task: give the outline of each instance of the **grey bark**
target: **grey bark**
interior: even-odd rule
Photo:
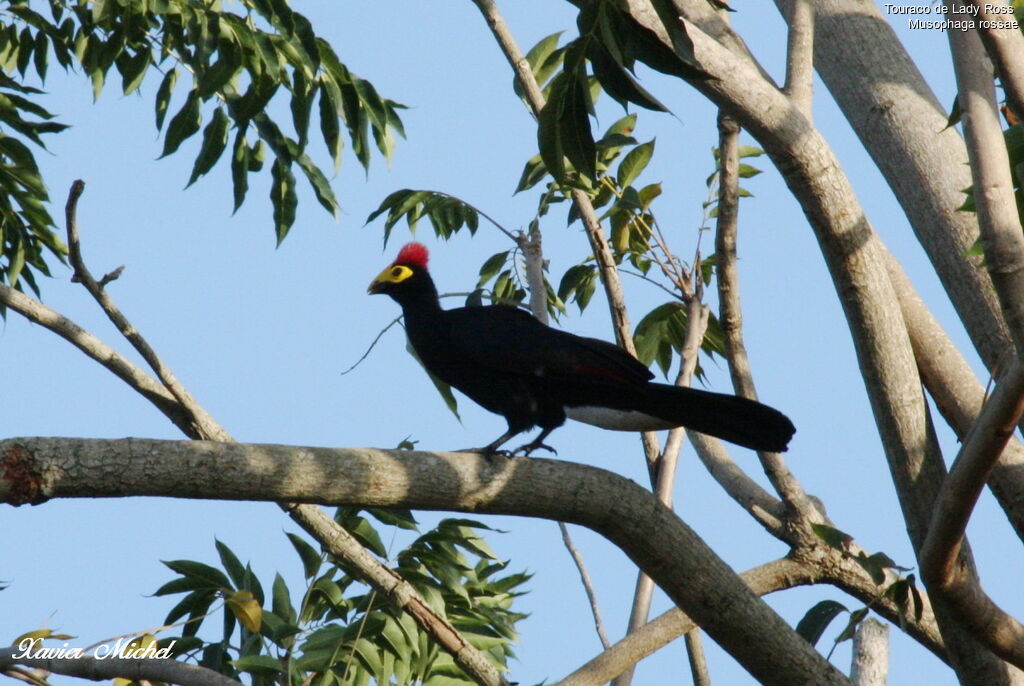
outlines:
[[[757,679],[766,684],[848,684],[847,680],[756,595],[687,525],[646,490],[620,476],[589,466],[544,459],[505,459],[466,454],[252,445],[198,441],[160,441],[144,439],[100,440],[37,438],[0,440],[0,502],[37,502],[56,497],[160,496],[393,507],[531,516],[577,523],[604,535],[635,561],[692,618]]]

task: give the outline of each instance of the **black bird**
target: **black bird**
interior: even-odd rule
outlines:
[[[539,425],[542,430],[536,439],[513,452],[528,454],[539,447],[554,451],[542,441],[569,418],[612,430],[645,431],[683,426],[754,450],[785,451],[796,428],[783,413],[760,403],[736,396],[651,382],[652,372],[623,349],[601,340],[579,336],[548,327],[521,309],[503,304],[442,310],[435,285],[427,269],[428,250],[415,241],[402,248],[395,261],[378,275],[369,286],[368,294],[387,294],[402,307],[407,335],[424,367],[489,411],[505,416],[509,430],[479,451],[492,454],[513,436]]]

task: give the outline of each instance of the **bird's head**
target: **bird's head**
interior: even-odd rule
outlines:
[[[436,291],[427,269],[429,256],[427,248],[422,243],[410,242],[402,248],[394,261],[387,267],[372,281],[367,290],[368,294],[387,294],[400,303],[410,298],[425,295],[436,299]]]

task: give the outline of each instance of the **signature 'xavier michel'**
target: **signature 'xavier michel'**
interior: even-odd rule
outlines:
[[[746,398],[650,382],[652,372],[622,349],[603,341],[574,335],[544,325],[523,310],[503,304],[442,310],[435,285],[427,269],[428,251],[421,243],[408,243],[393,262],[374,279],[367,292],[388,294],[402,307],[407,335],[421,362],[433,374],[490,411],[506,417],[508,430],[480,451],[491,454],[512,437],[539,425],[541,433],[531,442],[514,451],[528,453],[540,448],[555,451],[542,441],[568,417],[607,429],[633,431],[657,430],[682,426],[756,450],[785,451],[795,430],[790,420],[777,410]]]

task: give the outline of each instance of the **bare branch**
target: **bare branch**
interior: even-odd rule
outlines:
[[[510,459],[466,454],[279,446],[200,441],[184,441],[23,438],[0,441],[0,502],[11,502],[18,493],[33,493],[32,502],[68,497],[166,496],[226,500],[257,500],[456,511],[538,517],[582,524],[606,537],[649,573],[674,602],[698,622],[707,633],[759,680],[767,684],[789,684],[806,681],[824,686],[849,683],[746,585],[684,522],[641,487],[619,475],[586,465],[538,458]]]
[[[579,573],[595,624],[595,629],[602,645],[606,650],[611,646],[601,614],[594,586],[581,553],[575,545],[569,533],[567,525],[563,522],[558,522],[564,545],[569,553]]]
[[[887,266],[889,277],[898,297],[903,318],[906,323],[922,380],[944,418],[963,443],[978,417],[987,394],[968,363],[920,298],[898,261],[887,251]],[[1019,537],[1024,540],[1024,447],[1016,437],[1011,437],[989,479],[989,485]]]
[[[0,674],[14,665],[43,669],[51,673],[97,681],[125,678],[134,681],[166,682],[183,686],[239,686],[239,682],[207,668],[170,659],[131,658],[111,657],[100,659],[91,656],[58,658],[47,658],[19,657],[24,652],[18,647],[0,648]]]
[[[940,492],[928,534],[919,554],[922,576],[931,592],[948,600],[953,610],[963,623],[973,629],[975,637],[1005,660],[1024,670],[1024,626],[997,607],[991,599],[956,566],[968,520],[992,468],[1024,412],[1024,371],[1016,360],[1014,366],[1000,381],[992,397],[980,414]]]
[[[853,654],[851,672],[851,680],[855,686],[886,686],[888,670],[888,626],[872,618],[868,618],[858,626],[853,641]]]
[[[1001,305],[1005,319],[1019,356],[1024,355],[1024,237],[1014,195],[1008,155],[998,118],[992,68],[976,31],[948,31],[957,80],[958,94],[974,184],[973,188],[986,264]],[[951,12],[965,7],[962,2],[953,2],[948,7]]]
[[[814,67],[813,63],[815,11],[813,0],[793,0],[787,20],[789,25],[785,85],[784,90],[795,106],[809,121],[812,117],[813,79]]]
[[[915,551],[922,543],[945,468],[923,395],[910,343],[891,284],[887,279],[881,246],[832,150],[824,139],[775,87],[761,78],[756,70],[684,18],[651,26],[648,0],[625,0],[630,12],[640,23],[660,36],[681,31],[680,44],[687,41],[702,68],[711,78],[689,80],[690,84],[719,106],[728,110],[759,142],[775,163],[813,228],[849,326],[862,376]],[[963,679],[981,679],[993,684],[1006,684],[1012,680],[1006,664],[981,648],[943,606],[935,606],[955,668]],[[972,576],[974,566],[965,546],[961,562]],[[669,38],[664,46],[675,49],[675,43]]]
[[[972,183],[965,144],[957,129],[947,125],[947,102],[940,102],[902,44],[876,0],[815,0],[815,68],[897,198],[917,238],[922,245],[981,358],[991,371],[1004,355],[1010,340],[988,273],[980,265],[980,259],[967,254],[978,236],[977,215],[957,210],[963,201],[962,190]],[[775,0],[784,15],[794,0]]]
[[[711,682],[705,657],[700,633],[698,629],[693,629],[685,635],[685,640],[691,671],[694,686],[711,686]]]
[[[23,316],[28,320],[43,326],[69,342],[88,356],[102,365],[152,403],[180,429],[189,436],[193,433],[191,417],[161,384],[129,360],[74,322],[31,297],[0,282],[0,303]]]
[[[727,361],[735,393],[754,400],[758,398],[742,334],[742,315],[739,292],[739,275],[736,263],[737,247],[739,196],[739,127],[735,120],[720,110],[718,117],[719,139],[719,183],[718,212],[716,224],[716,279],[719,297],[719,316],[724,336]],[[803,522],[805,531],[808,523],[821,521],[821,516],[809,502],[802,486],[792,475],[780,454],[759,451],[758,455],[765,473],[789,510]]]
[[[71,187],[66,207],[66,218],[70,260],[75,272],[74,276],[86,288],[118,330],[140,354],[181,407],[192,416],[192,420],[199,437],[212,440],[230,440],[230,435],[214,421],[181,384],[148,343],[122,313],[104,289],[93,277],[86,266],[82,256],[76,215],[77,203],[85,188],[84,181],[76,180]]]
[[[972,4],[978,8],[977,23],[979,32],[991,60],[998,68],[998,77],[1003,86],[1009,108],[1020,121],[1024,121],[1024,36],[1017,27],[996,28],[1001,23],[1009,23],[1007,20],[1013,17],[1012,13],[993,13],[990,8],[995,4],[991,0],[983,3],[972,0]],[[1001,8],[1010,9],[1005,3],[998,3]]]

